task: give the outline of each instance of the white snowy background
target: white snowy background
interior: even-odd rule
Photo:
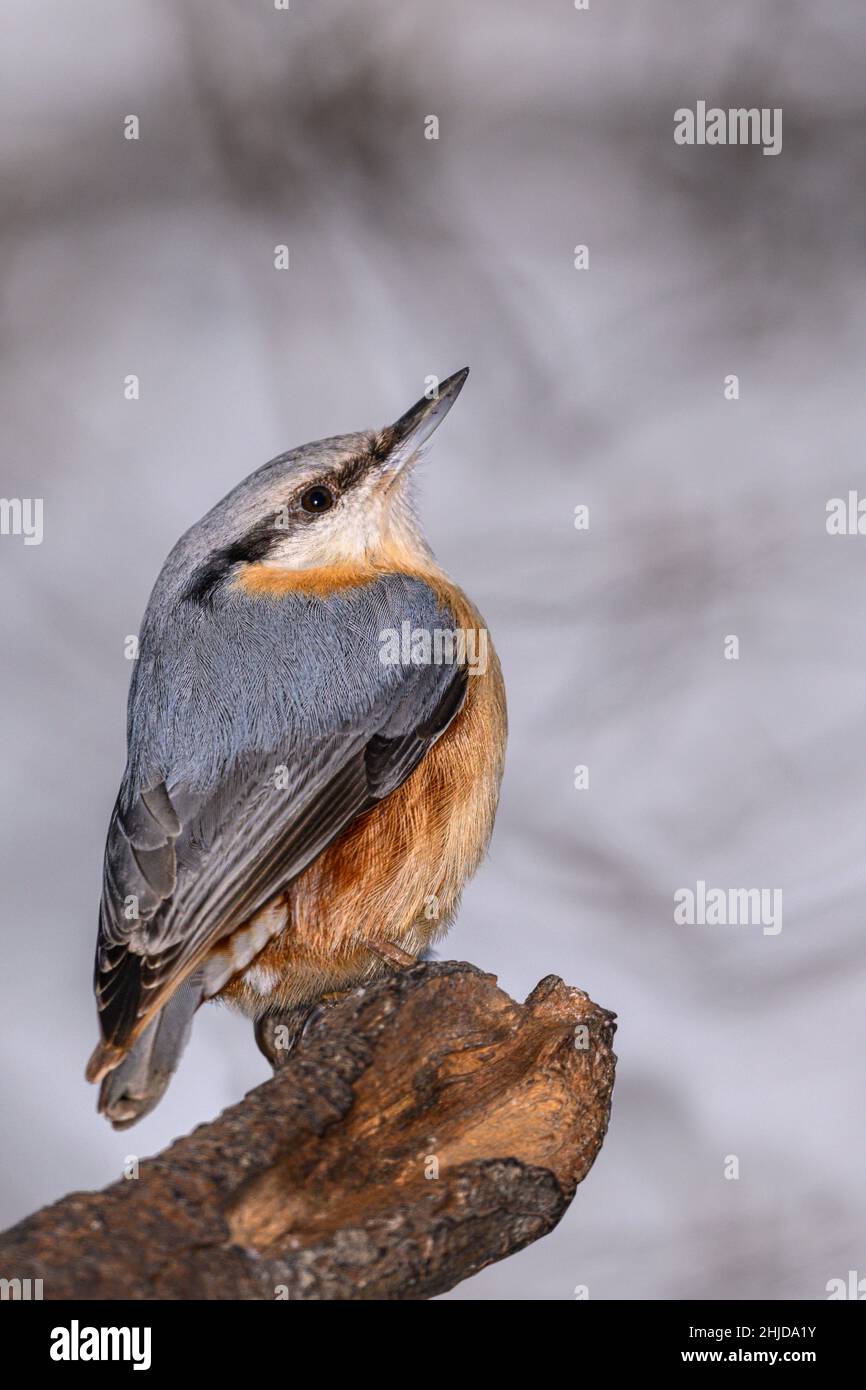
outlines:
[[[620,0],[577,12],[569,0],[350,0],[228,3],[211,0],[4,0],[0,107],[0,494],[45,498],[44,544],[0,537],[2,832],[2,1224],[70,1191],[113,1181],[128,1153],[150,1154],[266,1078],[248,1023],[217,1007],[201,1012],[182,1069],[155,1115],[119,1136],[98,1116],[81,1072],[96,1036],[90,981],[104,834],[123,764],[128,634],[135,633],[155,575],[176,537],[244,475],[279,451],[322,435],[387,423],[421,394],[425,377],[470,365],[471,377],[424,467],[423,511],[437,555],[484,611],[507,673],[511,726],[507,773],[493,847],[444,950],[493,971],[520,998],[547,972],[561,975],[619,1014],[619,1066],[610,1132],[596,1165],[556,1233],[454,1290],[455,1299],[569,1299],[582,1283],[594,1298],[824,1298],[827,1279],[866,1269],[864,1246],[864,809],[866,781],[866,537],[828,537],[826,500],[863,490],[864,200],[863,25],[854,0]],[[783,151],[675,146],[673,111],[696,103],[783,108]],[[674,926],[673,892],[696,884],[783,889],[783,928]],[[291,246],[291,270],[273,270],[275,244]],[[127,113],[141,118],[139,142],[122,138]],[[575,244],[590,246],[590,270],[573,269]],[[726,374],[739,374],[740,401],[723,399]],[[590,506],[590,531],[574,531],[576,504]],[[141,400],[124,400],[126,374],[140,376]],[[725,635],[739,635],[740,661],[723,659]],[[440,117],[439,142],[423,139],[427,114]],[[590,767],[589,791],[572,786],[577,763]],[[740,1180],[724,1179],[725,1156],[739,1156]]]

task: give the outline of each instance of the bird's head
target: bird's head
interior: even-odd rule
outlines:
[[[232,572],[252,564],[283,570],[311,570],[342,565],[387,564],[389,557],[428,554],[412,505],[409,481],[413,463],[456,399],[468,375],[468,367],[443,380],[434,396],[425,396],[385,429],[332,437],[297,448],[270,461],[239,485],[182,539],[168,563],[175,571],[194,569],[187,593],[201,597]]]

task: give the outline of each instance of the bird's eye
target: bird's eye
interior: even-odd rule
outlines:
[[[305,491],[300,500],[302,508],[309,513],[316,514],[326,511],[332,507],[335,499],[333,493],[326,487],[322,485],[314,485]]]

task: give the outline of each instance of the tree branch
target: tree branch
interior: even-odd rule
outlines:
[[[613,1017],[553,975],[542,980],[522,1006],[511,1000],[490,976],[463,962],[421,963],[351,994],[317,1018],[275,1076],[216,1119],[141,1165],[139,1178],[119,1181],[102,1192],[73,1194],[35,1214],[0,1237],[0,1275],[42,1280],[46,1299],[419,1299],[432,1297],[553,1229],[597,1155],[606,1131],[614,1076]]]

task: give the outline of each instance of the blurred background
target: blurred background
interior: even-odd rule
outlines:
[[[517,998],[552,971],[619,1013],[618,1074],[610,1132],[595,1167],[556,1233],[455,1289],[452,1299],[639,1298],[824,1298],[828,1279],[866,1272],[863,1081],[866,538],[826,534],[826,501],[863,486],[864,199],[863,27],[855,0],[620,0],[577,12],[570,0],[400,2],[228,0],[3,0],[0,254],[2,495],[44,498],[44,544],[1,536],[2,678],[2,1210],[3,1225],[70,1191],[113,1181],[128,1153],[151,1154],[267,1077],[248,1023],[219,1007],[201,1012],[181,1070],[157,1112],[125,1135],[109,1130],[81,1073],[97,1034],[90,980],[105,831],[123,766],[128,634],[135,633],[159,566],[178,535],[251,469],[298,442],[391,421],[423,392],[425,378],[471,365],[471,379],[424,465],[422,511],[438,558],[481,606],[503,659],[512,719],[507,770],[495,840],[444,950],[493,971]],[[783,151],[675,146],[673,111],[696,103],[783,108]],[[673,892],[696,884],[783,889],[784,928],[675,926]],[[290,247],[290,270],[274,270],[277,244]],[[739,636],[740,660],[723,659],[727,635]],[[123,138],[128,114],[140,119],[139,141]],[[589,247],[589,269],[574,269],[575,245]],[[139,376],[140,399],[124,399],[127,375]],[[589,506],[589,530],[574,529],[577,505]],[[724,377],[734,373],[741,398],[725,400]],[[576,765],[589,767],[589,789],[574,789]],[[739,1180],[724,1178],[727,1155],[739,1158]],[[427,116],[439,117],[439,140],[424,138]]]

